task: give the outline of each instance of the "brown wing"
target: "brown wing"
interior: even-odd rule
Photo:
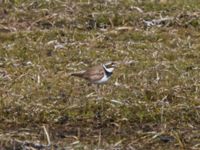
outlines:
[[[83,77],[88,80],[92,82],[94,82],[101,79],[104,75],[104,70],[102,66],[101,65],[99,66],[95,66],[85,71]]]

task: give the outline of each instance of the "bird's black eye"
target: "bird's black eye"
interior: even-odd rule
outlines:
[[[107,63],[106,68],[112,68],[113,67],[112,64],[108,64]]]
[[[114,67],[115,65],[115,63],[111,63],[111,67]]]
[[[116,64],[114,62],[111,62],[106,64],[105,65],[106,68],[111,68],[115,67]]]

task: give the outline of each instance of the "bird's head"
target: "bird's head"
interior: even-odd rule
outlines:
[[[112,73],[117,64],[116,62],[110,62],[103,64],[104,69],[108,72],[111,73]]]

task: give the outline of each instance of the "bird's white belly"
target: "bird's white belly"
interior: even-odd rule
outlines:
[[[99,80],[94,82],[96,84],[101,84],[106,82],[110,77],[107,77],[105,74],[102,79]]]

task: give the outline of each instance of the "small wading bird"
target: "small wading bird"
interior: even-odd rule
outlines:
[[[97,84],[101,84],[106,82],[111,76],[113,72],[114,68],[116,65],[116,63],[114,62],[110,62],[108,63],[92,67],[87,69],[87,70],[80,72],[76,73],[72,73],[71,76],[76,76],[84,79],[90,82],[90,83]]]
[[[75,73],[72,73],[71,76],[76,76],[84,79],[88,81],[93,84],[95,84],[98,86],[95,86],[95,90],[98,94],[100,97],[99,85],[104,83],[108,81],[112,74],[115,66],[116,66],[117,63],[113,62],[109,62],[109,63],[99,65],[91,67],[84,71]]]
[[[80,72],[76,73],[72,73],[71,76],[76,76],[84,79],[88,81],[93,84],[94,84],[98,85],[96,86],[97,89],[95,90],[98,94],[98,96],[100,96],[100,91],[98,90],[98,86],[100,84],[102,84],[108,81],[112,74],[113,72],[115,66],[116,68],[117,63],[115,62],[109,62],[109,63],[98,65],[87,69],[87,70]],[[96,114],[96,116],[98,119],[101,119],[101,112],[103,112],[103,101],[101,101],[101,109],[99,113],[99,110]],[[101,99],[103,98],[98,97],[97,100]],[[102,124],[101,120],[100,120],[100,124]]]

